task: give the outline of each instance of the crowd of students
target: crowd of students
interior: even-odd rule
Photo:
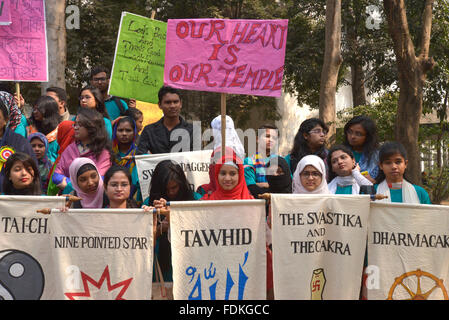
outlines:
[[[89,84],[80,90],[77,113],[70,116],[67,106],[67,96],[64,89],[53,87],[33,104],[31,115],[26,119],[23,111],[24,99],[5,91],[0,91],[0,190],[3,195],[50,195],[73,194],[82,199],[71,203],[71,208],[144,208],[148,212],[151,207],[169,209],[168,201],[223,200],[254,199],[265,193],[326,194],[358,194],[367,190],[388,196],[384,201],[430,204],[429,196],[422,187],[410,183],[406,181],[407,154],[401,143],[393,142],[378,143],[375,121],[365,116],[356,116],[345,125],[343,142],[328,149],[325,147],[328,128],[321,120],[314,118],[302,122],[293,141],[291,151],[284,157],[277,154],[278,130],[274,125],[264,125],[258,129],[256,154],[244,158],[245,150],[235,131],[231,117],[226,118],[226,151],[221,150],[221,116],[215,118],[210,125],[214,130],[215,144],[209,167],[210,182],[193,191],[179,163],[168,160],[160,162],[153,172],[148,198],[142,200],[134,156],[140,154],[169,153],[180,140],[172,140],[170,136],[174,130],[184,130],[190,140],[186,151],[193,151],[192,125],[181,117],[182,96],[175,88],[163,87],[159,92],[159,105],[165,115],[157,122],[142,128],[143,114],[134,107],[135,101],[131,100],[129,107],[124,100],[106,95],[109,78],[108,70],[100,67],[92,70]],[[169,240],[169,219],[162,219],[157,225],[156,253],[166,281],[172,280],[171,256]],[[271,271],[271,249],[267,242],[268,267]],[[272,280],[268,280],[268,294],[272,297]],[[269,226],[269,211],[267,206],[267,221]]]

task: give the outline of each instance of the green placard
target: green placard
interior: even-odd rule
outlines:
[[[157,94],[163,83],[165,55],[165,49],[167,25],[166,23],[126,12],[122,12],[120,27],[116,47],[114,61],[108,93],[115,96],[158,104]]]

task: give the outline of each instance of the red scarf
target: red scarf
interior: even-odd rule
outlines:
[[[244,175],[244,170],[242,161],[233,151],[231,155],[226,151],[226,155],[222,156],[220,161],[215,164],[215,184],[217,188],[212,194],[205,194],[200,200],[234,200],[255,199],[250,193],[247,187]],[[218,176],[220,171],[223,164],[230,161],[231,161],[238,166],[238,170],[239,180],[237,185],[231,190],[224,190],[218,182]]]

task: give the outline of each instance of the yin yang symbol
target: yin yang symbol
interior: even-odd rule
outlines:
[[[38,300],[41,298],[44,288],[45,280],[43,271],[41,266],[37,260],[27,253],[19,250],[4,250],[0,252],[0,300]]]

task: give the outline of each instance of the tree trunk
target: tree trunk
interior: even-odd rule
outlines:
[[[340,46],[341,40],[341,0],[327,0],[326,5],[325,47],[324,59],[321,76],[320,86],[319,115],[320,119],[326,123],[329,127],[328,145],[334,144],[336,132],[336,92],[339,69],[343,59],[342,59]]]
[[[365,83],[365,79],[364,75],[362,53],[360,53],[358,39],[357,27],[359,24],[359,20],[361,13],[357,5],[352,1],[348,9],[348,22],[346,27],[347,31],[347,37],[350,50],[350,57],[349,57],[351,72],[351,86],[353,102],[353,107],[361,105],[366,105]]]
[[[384,0],[384,9],[387,17],[389,33],[393,40],[394,50],[397,62],[399,75],[399,85],[400,91],[397,115],[395,125],[395,136],[396,140],[402,143],[407,151],[408,155],[408,177],[410,181],[415,184],[421,184],[421,179],[420,154],[418,144],[418,140],[419,128],[422,110],[423,89],[426,79],[426,73],[433,67],[434,63],[433,59],[428,57],[432,17],[433,0],[426,0],[423,16],[422,35],[420,48],[421,52],[418,58],[415,54],[415,49],[409,31],[404,0]]]
[[[353,107],[361,105],[366,105],[366,98],[364,81],[365,81],[364,77],[364,73],[362,63],[360,60],[358,60],[351,63],[351,85],[353,101]]]
[[[53,86],[57,86],[65,89],[66,87],[65,75],[66,61],[66,34],[65,15],[66,1],[56,0],[45,0],[46,22],[48,55],[49,81],[41,83],[41,90],[44,95],[46,88]]]

